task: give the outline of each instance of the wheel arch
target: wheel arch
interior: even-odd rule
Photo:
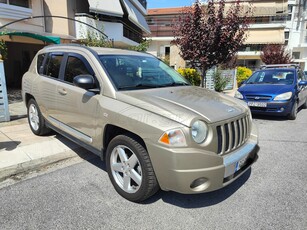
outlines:
[[[26,106],[27,106],[30,99],[34,99],[35,100],[34,96],[28,93],[25,94],[25,100],[24,98],[25,102],[24,100]]]
[[[146,150],[147,152],[147,148],[145,143],[143,139],[138,135],[137,134],[125,129],[115,125],[109,124],[107,124],[104,129],[103,138],[103,149],[105,150],[102,156],[104,158],[106,150],[111,140],[115,137],[119,135],[126,135],[134,139],[140,143]]]

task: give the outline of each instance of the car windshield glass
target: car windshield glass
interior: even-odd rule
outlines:
[[[128,55],[100,55],[99,57],[108,74],[118,90],[130,90],[152,88],[184,86],[191,84],[186,80],[177,72],[173,69],[158,59],[153,57],[144,56]]]
[[[289,85],[293,84],[294,80],[294,70],[287,70],[277,69],[274,69],[270,70],[263,70],[257,71],[254,73],[252,75],[246,82],[246,84],[278,84]]]

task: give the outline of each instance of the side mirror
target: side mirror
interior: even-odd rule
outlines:
[[[73,83],[74,85],[84,89],[87,90],[95,88],[95,81],[93,76],[91,75],[79,75],[75,77],[74,76]]]
[[[299,82],[298,85],[301,86],[307,86],[307,81],[305,80],[303,80]]]

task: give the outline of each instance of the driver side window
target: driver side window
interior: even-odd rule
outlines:
[[[78,58],[73,56],[69,56],[67,62],[64,77],[64,81],[71,83],[73,83],[73,81],[74,77],[75,77],[82,74],[87,74],[92,75],[91,72],[92,71],[89,71],[85,64],[82,60]]]

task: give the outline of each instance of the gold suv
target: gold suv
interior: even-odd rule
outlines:
[[[181,193],[201,193],[219,189],[231,183],[246,171],[257,160],[258,144],[257,131],[246,103],[234,98],[202,88],[192,86],[174,70],[153,56],[148,54],[125,50],[101,48],[92,48],[76,45],[55,45],[46,47],[38,52],[27,73],[23,76],[22,85],[23,98],[28,108],[28,119],[31,130],[37,135],[44,135],[51,129],[56,131],[105,159],[108,173],[113,186],[120,195],[131,201],[140,202],[154,194],[158,189],[175,191]]]

